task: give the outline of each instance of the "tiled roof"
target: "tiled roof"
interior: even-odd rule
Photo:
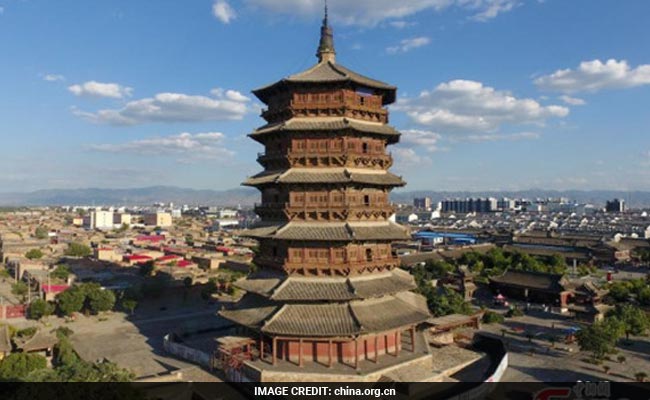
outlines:
[[[347,304],[334,304],[295,305],[293,304],[286,304],[262,327],[262,331],[270,334],[285,335],[308,336],[351,336],[360,332],[360,327]]]
[[[262,331],[268,334],[302,336],[351,336],[363,333],[378,332],[411,325],[427,321],[431,317],[427,310],[417,308],[393,296],[376,299],[353,301],[349,303],[311,304],[286,304],[270,319],[262,326]]]
[[[34,336],[25,341],[18,338],[14,338],[14,342],[16,343],[16,347],[24,352],[41,351],[47,349],[51,349],[58,343],[58,339],[53,335],[49,333],[39,330]]]
[[[561,292],[566,290],[566,279],[561,275],[536,272],[523,271],[507,270],[503,275],[490,277],[490,281],[495,283],[535,289],[553,292]]]
[[[302,72],[292,75],[277,82],[255,90],[252,92],[261,100],[265,102],[276,87],[289,83],[344,83],[348,82],[367,87],[382,90],[387,92],[387,97],[383,100],[385,104],[394,102],[395,98],[396,87],[380,81],[362,75],[340,65],[330,62],[321,62]]]
[[[263,322],[269,318],[279,307],[276,303],[258,295],[248,293],[236,305],[236,309],[230,310],[222,310],[217,314],[238,324],[252,328],[257,328],[261,326]]]
[[[366,298],[377,297],[409,290],[414,290],[417,286],[413,278],[408,272],[397,269],[390,273],[375,277],[368,277],[354,278],[350,279],[350,284],[353,288],[355,294],[360,298]]]
[[[386,171],[365,173],[358,170],[353,170],[342,168],[292,168],[287,170],[273,171],[265,171],[247,179],[242,185],[253,186],[275,183],[358,183],[383,186],[404,186],[405,182],[398,176]]]
[[[338,131],[346,129],[350,129],[358,132],[375,134],[392,137],[388,142],[395,143],[400,134],[394,127],[386,124],[357,120],[344,117],[323,117],[319,118],[294,118],[278,123],[269,124],[259,128],[248,136],[255,138],[268,133],[290,131]]]
[[[355,293],[346,278],[318,278],[314,279],[304,278],[287,278],[274,292],[271,298],[280,301],[288,301],[329,300],[333,301],[340,300],[350,300],[359,298]]]
[[[393,296],[383,297],[384,298],[351,302],[351,308],[356,318],[359,322],[364,332],[377,332],[420,323],[429,319],[430,315],[427,310],[417,308]]]
[[[255,238],[271,238],[283,240],[336,241],[371,240],[401,240],[408,239],[409,236],[405,228],[391,222],[359,223],[331,223],[325,222],[321,223],[305,222],[290,222],[283,225],[276,225],[250,229],[242,232],[241,236]]]
[[[378,297],[415,289],[416,285],[412,276],[408,272],[397,269],[390,272],[366,275],[349,278],[317,277],[309,278],[280,276],[253,276],[240,280],[235,283],[238,288],[270,298],[276,301],[319,301],[323,300],[334,301],[360,299]]]

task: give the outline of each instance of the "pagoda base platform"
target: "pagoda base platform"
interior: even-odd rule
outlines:
[[[416,336],[415,351],[404,350],[397,355],[383,355],[376,361],[364,359],[360,361],[357,369],[346,364],[335,363],[331,367],[315,362],[305,362],[302,366],[290,361],[277,359],[276,364],[272,365],[270,358],[251,360],[245,361],[239,370],[227,373],[229,380],[236,381],[271,382],[375,382],[380,381],[419,382],[440,382],[447,381],[449,376],[481,359],[482,354],[452,346],[438,349],[430,349],[424,334],[420,331]]]

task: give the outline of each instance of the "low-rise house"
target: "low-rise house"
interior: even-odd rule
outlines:
[[[562,312],[566,311],[570,297],[574,294],[567,279],[564,275],[525,271],[508,270],[500,276],[494,276],[489,278],[491,288],[498,293],[516,299],[527,302],[544,304],[553,307],[558,307]]]
[[[108,247],[98,247],[94,249],[94,258],[101,261],[115,262],[119,262],[123,260],[123,255],[116,252],[114,248]]]
[[[153,258],[147,255],[139,254],[133,254],[129,255],[124,255],[123,260],[127,265],[132,266],[138,264],[145,263],[153,260]]]

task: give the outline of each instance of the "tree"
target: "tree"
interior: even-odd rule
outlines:
[[[12,284],[12,287],[11,292],[22,299],[22,302],[25,302],[26,298],[27,295],[29,290],[27,284],[22,281],[15,282],[17,283]]]
[[[28,309],[28,314],[30,319],[40,320],[42,317],[46,317],[53,314],[55,307],[54,305],[44,300],[39,298],[31,302]]]
[[[130,314],[132,315],[134,311],[137,306],[137,301],[133,299],[126,299],[121,302],[123,308],[129,311]]]
[[[77,286],[75,286],[63,292],[62,292],[56,296],[57,301],[60,312],[64,315],[70,316],[74,313],[81,311],[84,305],[85,297],[85,293]]]
[[[500,323],[504,322],[504,317],[502,314],[491,311],[487,311],[483,316],[482,321],[487,324],[498,323]]]
[[[594,359],[598,360],[602,360],[606,354],[611,352],[615,344],[622,334],[623,328],[622,323],[615,318],[609,318],[604,321],[595,323],[588,327],[577,332],[576,337],[581,350],[592,352]]]
[[[35,237],[39,239],[46,239],[48,236],[48,230],[45,228],[41,226],[40,226],[35,229]]]
[[[47,362],[45,357],[36,354],[24,353],[12,353],[0,362],[0,380],[16,381],[25,379],[30,373],[37,370],[46,368]]]
[[[67,281],[68,278],[71,272],[70,273],[70,268],[66,265],[61,264],[57,266],[55,270],[51,273],[51,277],[65,281]]]
[[[43,252],[39,249],[32,249],[27,252],[26,251],[25,257],[31,260],[39,259],[43,257],[44,256]]]
[[[645,312],[642,310],[629,304],[619,305],[609,315],[615,317],[623,324],[626,338],[629,342],[630,335],[644,335],[650,325],[648,318]]]
[[[429,286],[420,287],[421,292],[427,299],[427,303],[431,311],[434,316],[442,316],[452,314],[470,314],[472,311],[471,306],[463,298],[460,294],[453,290],[448,288],[441,288],[439,291],[429,285]]]
[[[139,270],[140,275],[145,276],[151,276],[154,270],[154,262],[152,261],[147,261],[147,262],[139,264],[140,265]]]
[[[92,254],[92,250],[87,246],[81,243],[75,242],[68,243],[68,247],[65,252],[65,256],[78,257],[86,257]]]
[[[91,312],[96,313],[104,312],[112,310],[115,304],[116,300],[114,293],[110,290],[105,290],[101,288],[91,287],[93,288],[88,288],[86,293],[88,306]]]

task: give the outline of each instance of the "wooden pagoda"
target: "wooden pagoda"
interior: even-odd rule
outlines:
[[[332,31],[325,12],[316,64],[309,69],[252,92],[269,107],[261,113],[267,124],[248,136],[266,147],[257,160],[265,169],[243,183],[261,190],[262,201],[255,208],[263,223],[243,235],[259,241],[259,251],[253,261],[259,270],[235,284],[247,293],[232,309],[222,310],[220,315],[242,327],[249,337],[255,338],[257,351],[251,356],[251,346],[245,346],[234,353],[249,352],[240,358],[240,366],[258,358],[266,363],[265,369],[272,369],[282,363],[303,367],[309,364],[357,370],[363,362],[400,363],[400,351],[415,352],[417,326],[430,317],[424,298],[411,292],[416,286],[412,277],[398,268],[399,260],[391,252],[391,242],[410,238],[406,229],[388,220],[394,211],[388,197],[392,188],[405,185],[402,179],[388,171],[394,161],[386,147],[398,142],[400,134],[388,124],[389,116],[385,106],[396,101],[396,87],[358,74],[337,63]],[[221,354],[233,354],[233,349],[224,349]]]

